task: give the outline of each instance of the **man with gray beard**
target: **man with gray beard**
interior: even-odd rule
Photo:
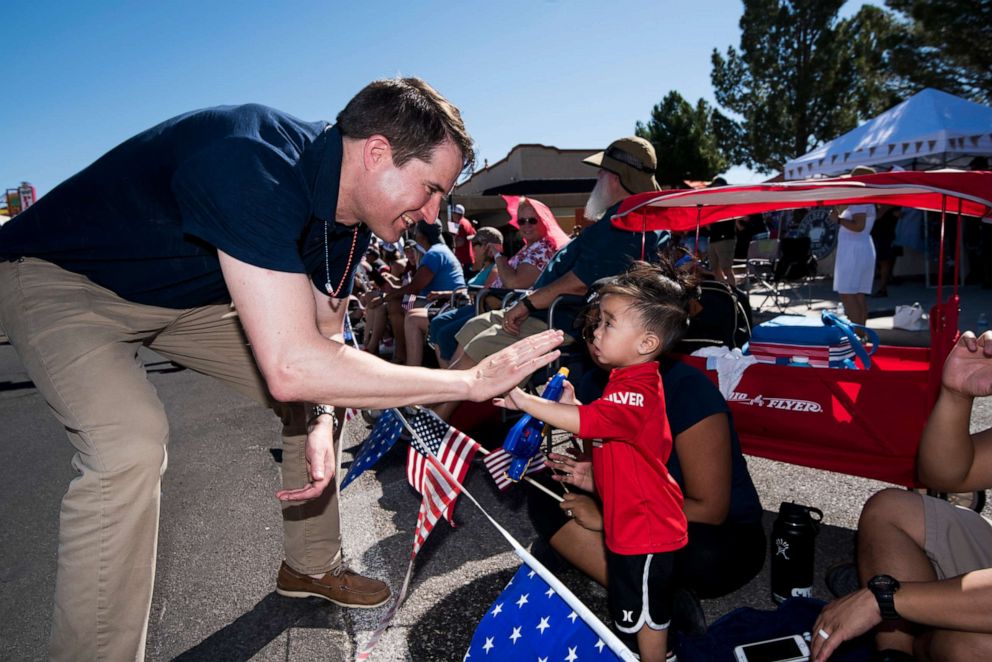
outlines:
[[[647,141],[637,136],[615,140],[605,151],[589,156],[584,162],[599,168],[596,183],[585,208],[585,217],[597,221],[556,253],[535,282],[533,291],[507,310],[487,312],[468,321],[457,335],[459,344],[451,365],[454,369],[467,369],[504,347],[523,337],[535,334],[547,328],[547,310],[558,295],[585,295],[594,281],[621,273],[635,260],[642,257],[642,234],[623,231],[612,226],[610,220],[623,200],[631,194],[660,190],[654,176],[657,163],[654,147]],[[670,238],[668,231],[650,231],[644,235],[643,259],[655,262],[659,251]],[[571,336],[574,318],[563,319],[556,313],[556,325]],[[452,410],[444,407],[438,410],[443,415]]]

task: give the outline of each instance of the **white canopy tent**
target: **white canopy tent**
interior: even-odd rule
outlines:
[[[793,180],[843,175],[858,165],[889,168],[896,166],[909,170],[926,170],[949,167],[965,168],[975,156],[992,156],[992,108],[937,90],[928,88],[851,131],[785,164],[784,179]]]

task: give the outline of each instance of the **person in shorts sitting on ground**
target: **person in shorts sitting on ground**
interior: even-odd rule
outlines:
[[[828,659],[841,643],[874,628],[879,660],[992,660],[992,522],[973,511],[943,500],[892,487],[872,496],[865,505],[858,526],[858,573],[862,587],[826,606],[813,627],[812,660],[819,662]],[[969,430],[974,398],[992,395],[992,331],[977,337],[971,332],[964,333],[950,353],[944,367],[940,394],[922,435],[918,455],[919,480],[932,489],[949,492],[984,490],[992,486],[992,427],[972,434]]]
[[[522,410],[552,426],[591,440],[593,474],[571,475],[570,485],[599,495],[603,505],[610,615],[619,634],[639,650],[641,660],[660,661],[666,658],[667,634],[671,616],[671,591],[674,552],[687,544],[687,523],[683,508],[683,495],[665,464],[672,450],[672,437],[667,418],[657,359],[686,329],[688,318],[685,305],[671,305],[673,296],[683,293],[682,285],[664,276],[658,267],[637,261],[630,270],[601,288],[599,304],[600,320],[595,329],[592,351],[598,362],[613,369],[603,396],[587,405],[581,404],[568,386],[560,402],[549,401],[516,388],[494,403],[505,408]]]

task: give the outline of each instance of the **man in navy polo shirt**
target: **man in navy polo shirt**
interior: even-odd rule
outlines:
[[[471,371],[435,371],[391,365],[341,343],[340,336],[354,273],[372,233],[392,243],[417,221],[436,218],[441,200],[474,155],[458,110],[419,78],[374,81],[349,102],[334,124],[304,122],[271,108],[254,105],[199,110],[173,118],[126,141],[59,186],[0,230],[0,321],[33,380],[64,427],[76,451],[72,464],[79,473],[67,490],[61,510],[55,606],[50,654],[53,659],[142,659],[154,576],[161,476],[165,469],[168,425],[163,408],[136,355],[142,344],[175,362],[220,379],[277,411],[284,423],[283,486],[285,559],[277,576],[277,591],[292,597],[317,596],[344,606],[373,607],[389,598],[388,586],[348,570],[341,560],[331,408],[283,402],[382,408],[435,401],[439,392],[452,398],[484,400],[504,392],[553,357],[561,336],[551,333],[516,346]],[[231,300],[236,304],[237,319],[228,314]]]

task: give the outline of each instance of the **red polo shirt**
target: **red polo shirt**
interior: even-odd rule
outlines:
[[[683,494],[666,468],[673,441],[667,417],[658,363],[653,361],[613,370],[601,399],[579,407],[581,437],[593,440],[592,462],[596,489],[603,502],[606,546],[614,553],[628,555],[668,552],[683,547],[687,541],[687,522],[683,510]]]

